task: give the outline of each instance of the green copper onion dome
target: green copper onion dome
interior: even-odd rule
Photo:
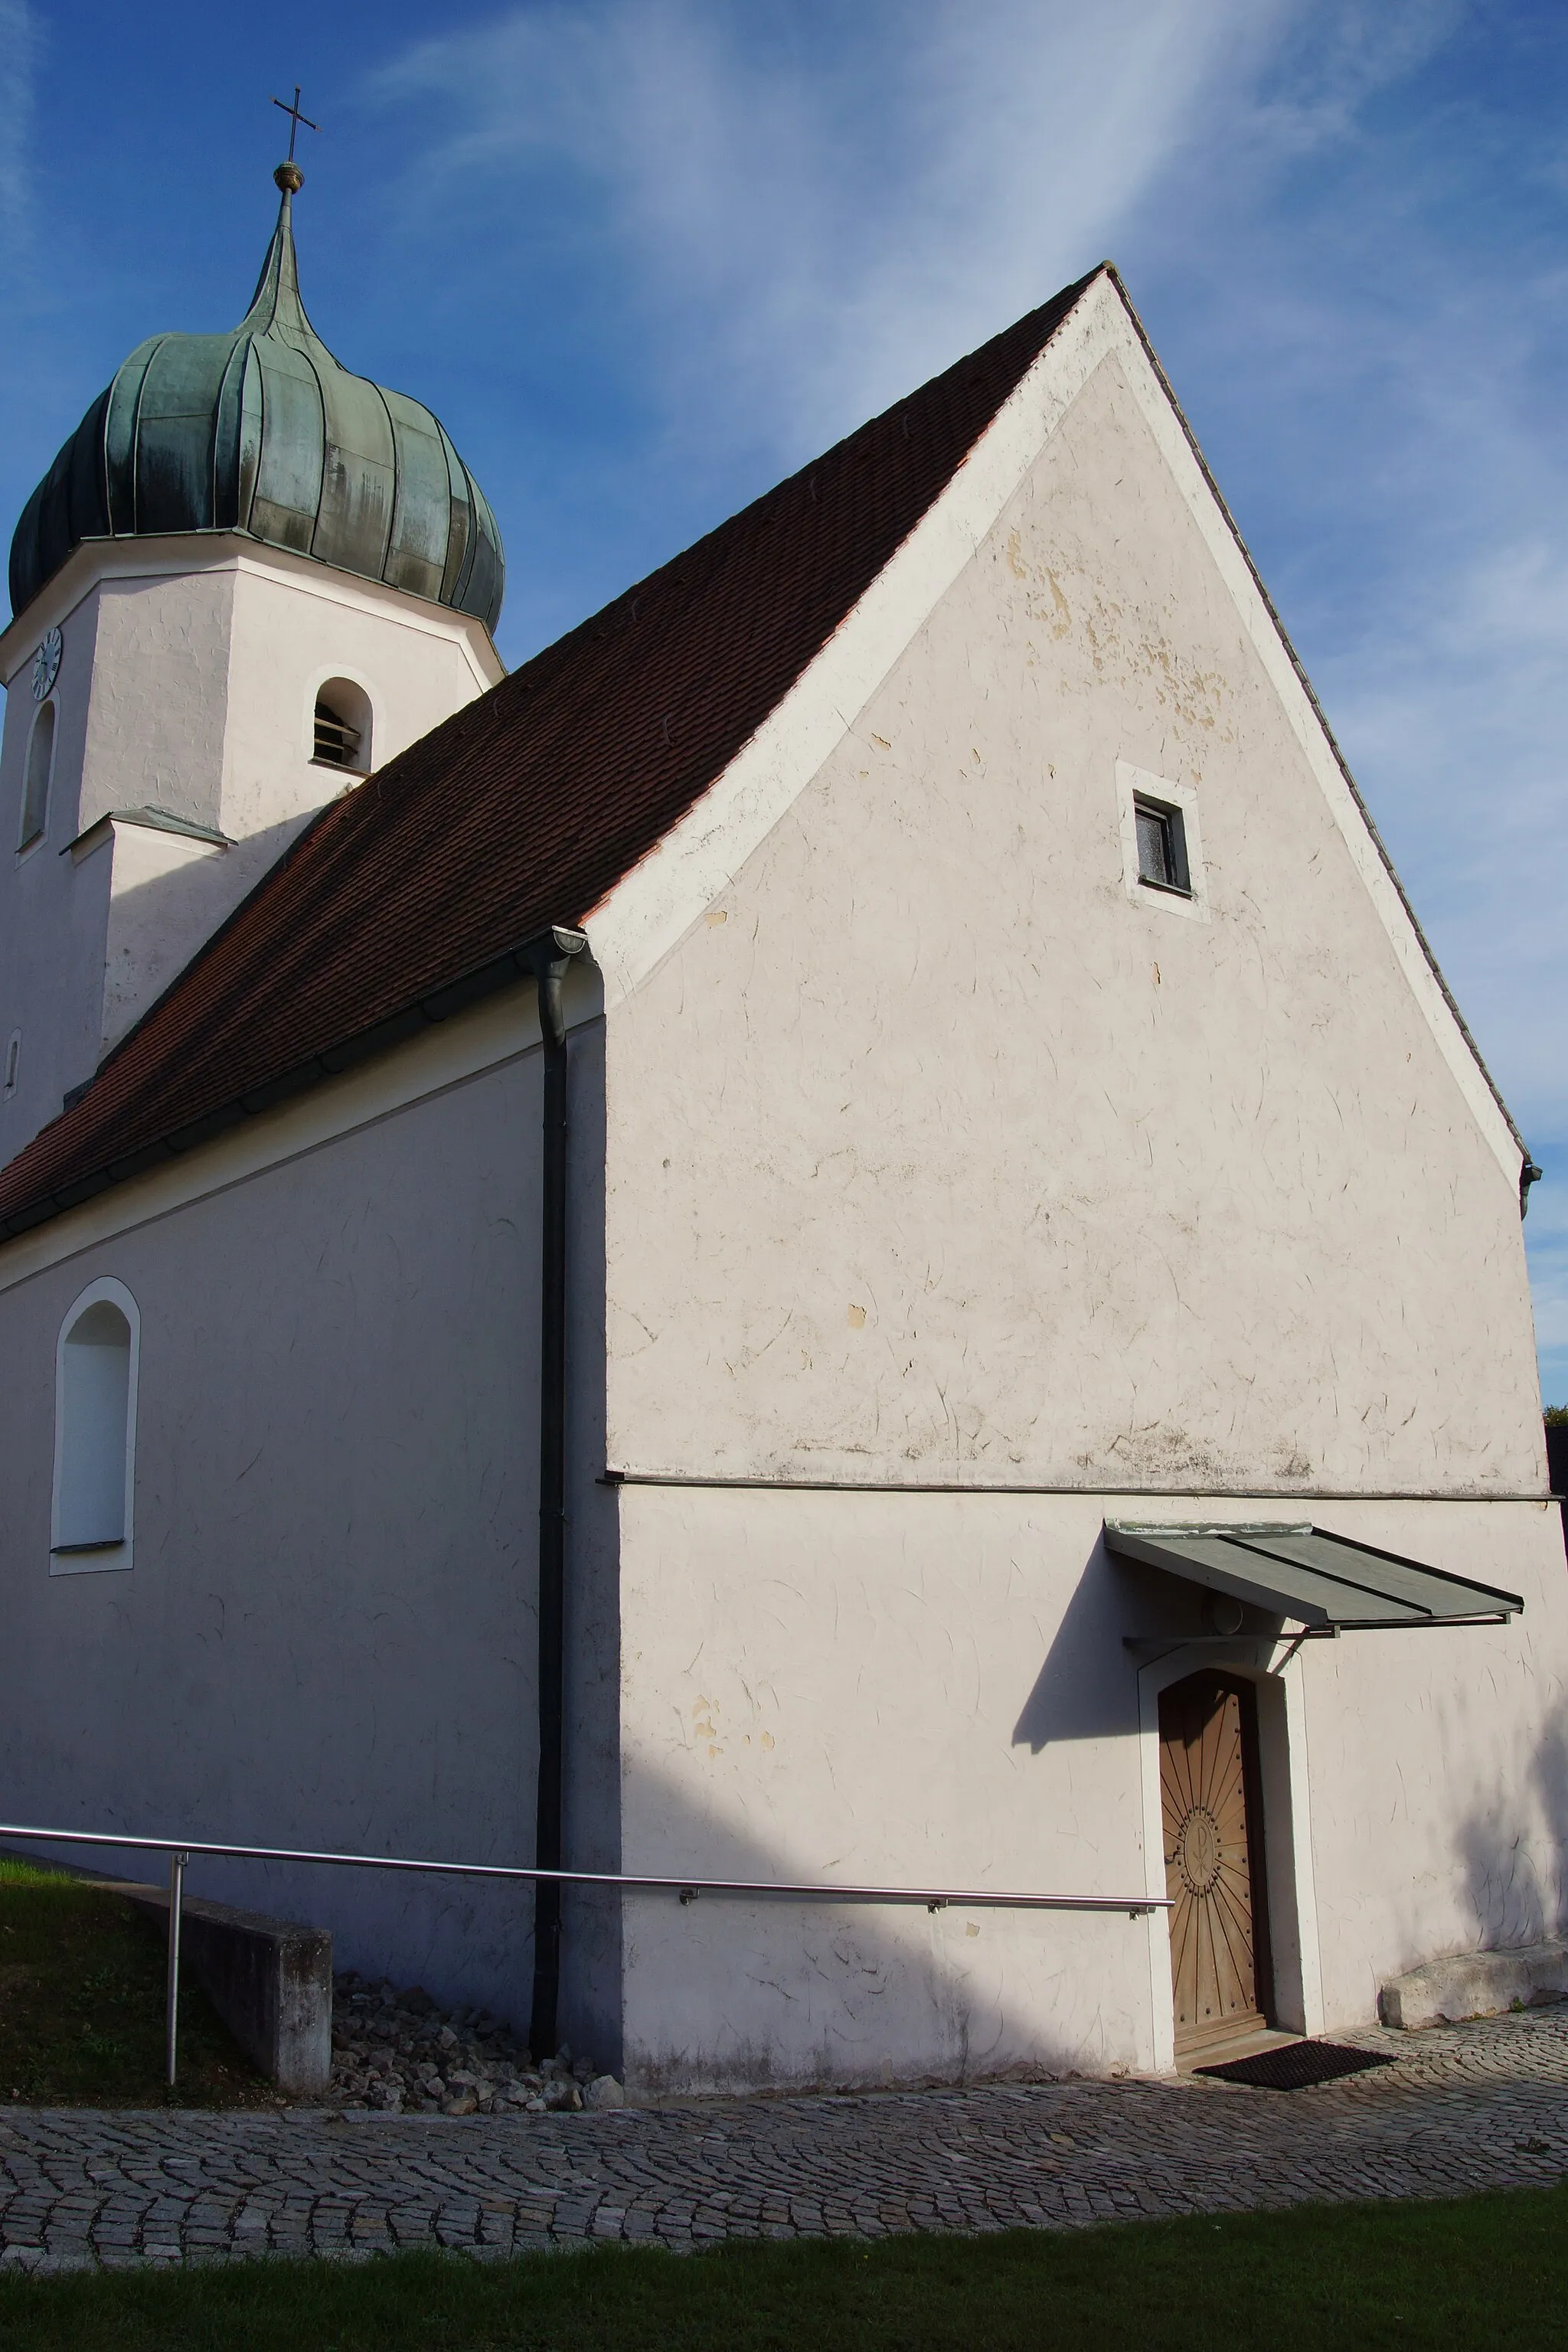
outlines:
[[[275,174],[283,194],[278,223],[249,311],[236,331],[221,335],[163,334],[141,344],[91,407],[26,505],[13,540],[8,577],[13,612],[19,614],[84,540],[229,530],[477,616],[493,630],[502,603],[505,559],[489,507],[436,416],[419,403],[345,371],[314,333],[300,300],[290,204],[303,176],[292,163]]]

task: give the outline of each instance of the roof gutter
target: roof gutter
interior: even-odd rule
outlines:
[[[321,1081],[342,1074],[447,1020],[535,971],[536,950],[544,943],[572,939],[585,946],[584,935],[564,926],[554,926],[378,1023],[293,1066],[279,1076],[233,1098],[196,1120],[33,1202],[0,1222],[0,1242],[16,1237],[243,1124],[247,1118],[262,1115]]]

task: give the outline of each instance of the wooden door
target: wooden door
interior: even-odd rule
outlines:
[[[1265,2023],[1264,1905],[1256,1765],[1255,1696],[1248,1684],[1209,1670],[1168,1687],[1160,1696],[1161,1776],[1173,1991],[1177,2053],[1213,2039],[1259,2030]]]

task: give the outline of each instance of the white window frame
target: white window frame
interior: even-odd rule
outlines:
[[[75,1299],[61,1321],[57,1341],[54,1463],[52,1484],[49,1574],[56,1575],[128,1570],[133,1566],[133,1512],[141,1320],[138,1304],[125,1284],[107,1276],[89,1284]],[[69,1337],[85,1311],[102,1301],[111,1303],[125,1315],[131,1336],[125,1441],[123,1533],[119,1540],[80,1550],[59,1550],[62,1477],[64,1466],[66,1350]]]
[[[1124,885],[1129,898],[1170,914],[1206,922],[1211,919],[1196,790],[1118,759],[1115,768]],[[1189,886],[1187,892],[1146,883],[1141,876],[1137,826],[1137,803],[1141,800],[1180,814]]]

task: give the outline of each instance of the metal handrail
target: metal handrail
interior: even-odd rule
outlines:
[[[169,1941],[165,2023],[166,2080],[171,2087],[175,2078],[178,1960],[184,1867],[191,1855],[348,1867],[673,1893],[687,1906],[704,1894],[922,1906],[934,1914],[951,1906],[1148,1916],[1172,1906],[1171,1897],[1148,1894],[1126,1896],[1051,1895],[1007,1890],[940,1888],[752,1880],[578,1871],[382,1856],[101,1832],[71,1832],[0,1822],[0,1839],[162,1853],[170,1854]]]

